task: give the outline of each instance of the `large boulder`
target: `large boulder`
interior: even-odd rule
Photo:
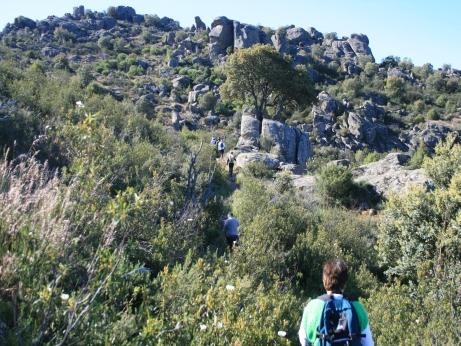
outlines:
[[[271,153],[276,154],[282,162],[299,164],[299,165],[304,166],[311,155],[311,148],[308,135],[297,128],[289,126],[280,122],[268,119],[264,119],[262,123],[262,128],[261,137],[266,139],[271,145]]]
[[[416,149],[420,143],[424,143],[427,149],[431,153],[433,153],[436,145],[441,141],[450,133],[455,131],[455,130],[452,124],[444,121],[429,121],[421,125],[417,125],[410,130],[402,139],[407,143],[410,148]]]
[[[85,9],[83,5],[79,5],[81,6],[75,7],[73,8],[73,12],[72,14],[74,19],[79,20],[85,16]]]
[[[322,142],[328,142],[330,138],[333,134],[333,127],[335,123],[334,114],[330,113],[323,112],[320,108],[314,107],[312,111],[313,117],[313,131],[317,141]]]
[[[307,31],[310,37],[313,41],[317,43],[321,43],[322,42],[324,37],[322,33],[317,30],[313,27],[309,27],[308,26]]]
[[[177,131],[179,131],[181,128],[181,124],[182,118],[177,110],[173,110],[171,114],[171,123],[173,128]]]
[[[279,167],[280,163],[276,155],[268,153],[256,152],[251,152],[247,153],[240,153],[236,158],[236,166],[242,168],[243,168],[249,164],[255,162],[261,162],[268,168],[274,170]]]
[[[317,98],[319,101],[319,106],[322,111],[326,113],[334,114],[338,109],[338,105],[337,101],[326,92],[324,91],[323,91],[318,94]]]
[[[158,23],[157,22],[157,27],[165,31],[176,31],[181,29],[181,27],[178,21],[175,21],[174,19],[167,17],[162,17]]]
[[[126,6],[118,6],[110,10],[108,14],[118,20],[123,20],[132,22],[134,17],[136,16],[136,12],[132,7]]]
[[[296,132],[293,128],[286,125],[280,122],[272,120],[267,119],[263,119],[261,137],[270,142],[271,144],[271,152],[279,156],[283,162],[296,162]]]
[[[193,19],[195,19],[195,26],[197,31],[204,31],[206,30],[206,26],[204,22],[203,22],[199,16],[197,16]]]
[[[237,21],[233,21],[234,29],[234,48],[238,48],[240,49],[244,48],[248,48],[256,44],[260,43],[260,31],[257,27],[250,25],[246,24],[242,24]]]
[[[175,32],[171,31],[164,36],[163,41],[164,44],[172,46],[175,42]]]
[[[209,85],[203,84],[198,84],[194,86],[192,91],[189,92],[188,99],[188,103],[191,104],[197,102],[200,96],[210,91],[210,89]]]
[[[369,47],[369,40],[367,36],[363,34],[352,34],[350,38],[347,41],[354,52],[357,56],[369,56],[374,63],[374,58],[371,50]]]
[[[322,46],[324,49],[324,57],[330,60],[339,60],[343,58],[349,59],[353,59],[356,55],[354,51],[350,45],[347,40],[329,39],[325,39],[322,44]]]
[[[233,21],[223,16],[224,17],[219,17],[214,20],[211,25],[211,30],[209,34],[210,42],[212,53],[217,54],[225,54],[228,47],[233,47],[234,41],[234,26]]]
[[[355,182],[362,182],[371,185],[378,194],[385,196],[391,193],[406,193],[411,186],[417,186],[428,187],[432,185],[431,181],[426,175],[422,169],[410,170],[404,165],[410,158],[410,156],[402,153],[391,153],[382,160],[358,167],[352,171]]]
[[[312,44],[313,42],[310,37],[310,36],[306,30],[302,28],[298,27],[291,27],[293,28],[289,28],[286,32],[286,39],[288,43],[288,44],[298,46],[298,45],[305,46]]]
[[[313,153],[308,134],[304,132],[300,132],[297,136],[298,136],[297,141],[298,141],[297,145],[296,156],[296,162],[301,165],[304,166],[311,157],[312,157]]]
[[[14,19],[14,27],[18,29],[28,28],[33,30],[34,29],[36,28],[36,22],[33,20],[29,18],[22,16],[20,16]]]
[[[281,53],[284,54],[290,53],[290,46],[286,38],[286,33],[287,32],[282,29],[278,29],[275,33],[271,38],[272,43],[276,50]]]
[[[189,77],[185,76],[178,76],[172,80],[172,84],[174,88],[184,88],[190,85],[192,81],[191,80]]]
[[[325,144],[329,143],[330,140],[333,134],[333,128],[335,124],[335,114],[338,110],[338,105],[337,101],[326,92],[323,91],[317,95],[318,103],[317,105],[313,107],[312,111],[313,119],[313,128],[314,134],[318,142]]]
[[[253,116],[249,114],[243,114],[241,121],[241,128],[240,135],[237,146],[242,149],[246,147],[250,147],[256,148],[259,146],[260,136],[260,129],[261,125],[260,121]]]
[[[396,149],[405,151],[409,149],[402,141],[393,134],[383,122],[383,118],[385,114],[383,109],[369,101],[366,101],[363,106],[357,109],[356,111],[348,113],[347,122],[348,131],[353,138],[359,145],[356,149],[363,147],[367,147],[375,151],[384,152]]]

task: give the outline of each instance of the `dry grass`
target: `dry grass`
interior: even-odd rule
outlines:
[[[46,164],[41,164],[32,157],[27,157],[17,165],[5,160],[0,164],[0,215],[1,225],[0,232],[12,240],[21,230],[28,230],[35,233],[37,238],[57,246],[63,245],[68,237],[69,233],[69,223],[65,216],[65,211],[71,203],[70,198],[71,187],[62,186],[55,172],[50,171]]]

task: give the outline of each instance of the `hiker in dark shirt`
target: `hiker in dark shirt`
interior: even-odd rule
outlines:
[[[240,225],[238,220],[234,217],[232,213],[229,213],[227,218],[224,222],[224,231],[227,242],[231,252],[232,252],[233,248],[234,245],[238,243],[239,237],[239,227]]]

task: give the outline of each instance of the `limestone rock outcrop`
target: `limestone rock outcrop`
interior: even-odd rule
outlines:
[[[371,50],[369,46],[369,40],[367,36],[363,34],[352,34],[350,38],[347,41],[354,52],[357,56],[369,56],[374,63],[374,58]]]
[[[280,162],[277,156],[273,154],[260,152],[252,152],[248,153],[240,153],[236,158],[236,166],[242,168],[243,168],[249,164],[255,162],[262,162],[267,168],[275,170],[279,167]]]
[[[238,142],[237,147],[241,152],[246,152],[259,150],[263,140],[270,148],[263,148],[270,150],[270,154],[274,155],[280,162],[296,164],[304,167],[307,161],[312,155],[312,150],[308,134],[300,129],[280,122],[268,119],[263,119],[262,123],[249,113],[242,115],[240,136]]]
[[[260,29],[252,25],[242,24],[237,21],[233,21],[234,29],[234,48],[242,49],[243,48],[248,48],[256,44],[260,43]]]
[[[250,150],[259,148],[260,136],[260,129],[261,125],[260,121],[253,116],[248,114],[242,114],[240,135],[237,146],[242,150]]]
[[[423,169],[410,170],[403,165],[410,159],[410,155],[399,153],[392,153],[387,155],[384,159],[365,165],[358,167],[352,171],[356,182],[364,182],[371,185],[378,194],[385,196],[391,193],[399,193],[399,194],[407,192],[411,186],[416,186],[429,187],[432,185],[431,181],[425,174]]]
[[[199,16],[195,16],[194,21],[195,19],[195,27],[197,31],[204,31],[206,30],[206,26],[204,22],[203,22]]]
[[[281,161],[289,163],[295,163],[302,166],[306,164],[307,160],[312,154],[308,135],[299,129],[274,120],[264,119],[262,123],[262,128],[261,137],[266,139],[272,144],[271,153],[275,154],[279,157]]]
[[[209,34],[211,51],[215,54],[225,54],[228,47],[233,47],[234,41],[234,26],[233,21],[223,16],[217,18],[212,22],[211,26],[211,30]]]
[[[436,145],[442,140],[450,133],[454,132],[457,133],[451,123],[444,121],[428,121],[428,122],[414,126],[408,133],[402,135],[402,139],[406,142],[411,149],[416,149],[420,143],[423,143],[428,151],[433,154]]]

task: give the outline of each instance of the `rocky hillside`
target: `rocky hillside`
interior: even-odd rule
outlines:
[[[378,63],[373,57],[367,36],[358,33],[341,39],[335,34],[291,26],[276,29],[241,23],[222,16],[207,24],[196,16],[191,27],[183,28],[173,19],[138,14],[128,6],[109,7],[106,12],[94,12],[79,6],[71,14],[35,21],[19,16],[0,33],[0,238],[0,345],[212,345],[297,345],[299,324],[306,301],[322,292],[322,265],[327,259],[341,257],[349,264],[348,294],[362,298],[377,345],[460,344],[461,302],[461,145],[457,143],[461,122],[461,73],[447,65],[436,71],[430,64],[415,66],[407,59],[389,57]],[[231,249],[221,226],[230,211],[240,222],[240,241]],[[236,155],[234,178],[210,137],[224,138],[226,149]]]
[[[362,34],[353,34],[349,37],[338,38],[335,33],[321,33],[314,28],[288,26],[277,29],[246,24],[223,17],[216,18],[208,27],[198,16],[191,27],[183,28],[171,18],[137,14],[133,8],[121,6],[109,8],[105,13],[86,10],[81,6],[61,17],[51,16],[38,22],[21,16],[5,27],[0,37],[4,46],[0,58],[13,56],[24,64],[40,60],[46,66],[53,66],[85,74],[86,83],[96,92],[109,94],[119,100],[126,99],[135,103],[140,110],[151,116],[168,115],[171,111],[173,126],[185,125],[194,130],[199,124],[208,126],[225,125],[237,109],[219,101],[219,87],[224,78],[221,67],[235,49],[247,48],[259,43],[273,45],[280,53],[289,55],[294,66],[305,66],[318,91],[318,105],[284,117],[290,122],[304,124],[313,144],[354,151],[365,149],[382,152],[393,150],[412,150],[422,141],[431,151],[438,139],[459,126],[457,120],[460,114],[459,83],[461,72],[447,67],[435,72],[430,65],[416,67],[409,61],[391,57],[377,64],[369,47],[369,38]],[[217,97],[217,106],[212,109],[201,100],[204,95]],[[425,123],[425,119],[438,120]]]

